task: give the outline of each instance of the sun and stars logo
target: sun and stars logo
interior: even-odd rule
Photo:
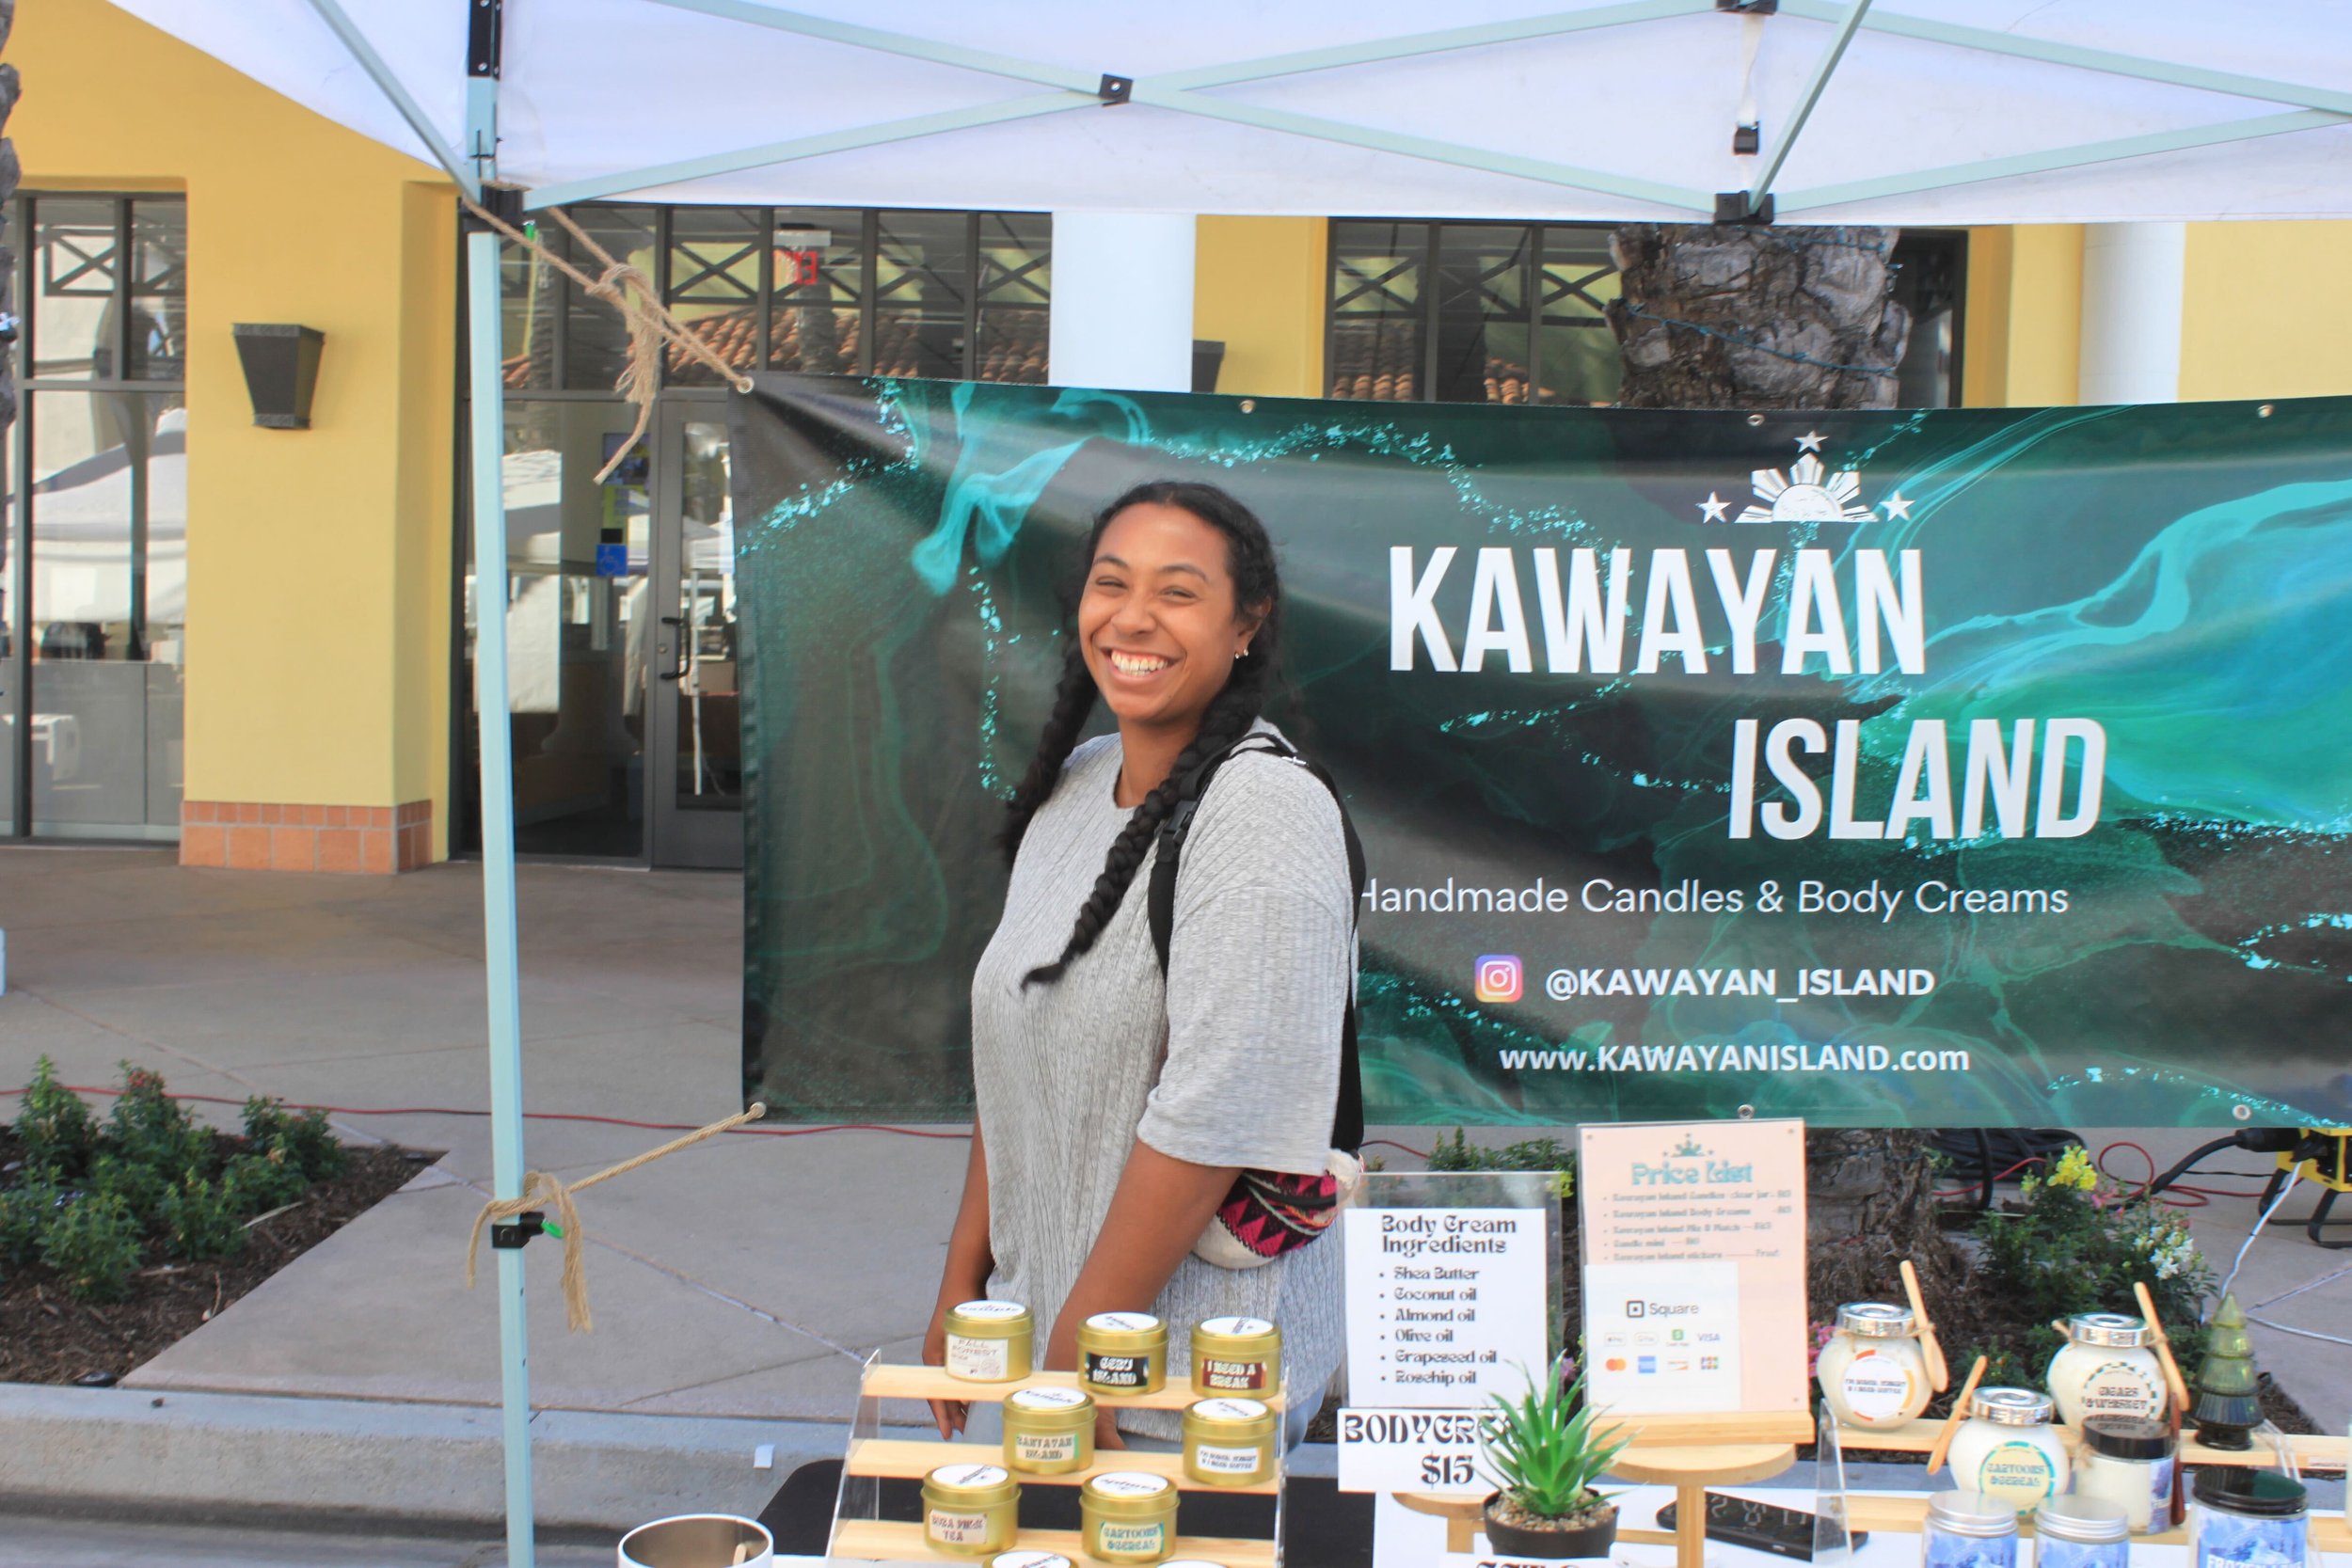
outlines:
[[[1777,468],[1753,470],[1751,476],[1755,502],[1732,516],[1729,502],[1711,490],[1705,502],[1696,503],[1705,523],[1858,523],[1878,520],[1882,511],[1888,521],[1908,519],[1914,502],[1898,492],[1891,493],[1878,512],[1861,502],[1861,475],[1855,468],[1831,471],[1820,455],[1825,437],[1816,430],[1795,437],[1800,455],[1786,472]]]

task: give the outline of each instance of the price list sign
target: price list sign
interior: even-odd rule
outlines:
[[[1805,1220],[1804,1128],[1800,1121],[1592,1125],[1581,1130],[1579,1178],[1584,1255],[1584,1331],[1590,1392],[1596,1403],[1626,1414],[1801,1410],[1805,1408]]]

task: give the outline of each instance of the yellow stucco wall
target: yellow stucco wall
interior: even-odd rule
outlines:
[[[2191,224],[2186,232],[2184,327],[2179,394],[2182,399],[2246,399],[2352,394],[2352,221]]]
[[[1328,223],[1321,218],[1209,215],[1199,218],[1196,229],[1195,337],[1224,341],[1227,346],[1218,382],[1219,392],[1248,395],[1312,397],[1323,392]]]
[[[2027,406],[2072,404],[2076,400],[2081,318],[2083,229],[2076,224],[1971,229],[1969,232],[1968,278],[1963,361],[1963,403],[1975,406]]]
[[[445,853],[447,825],[455,239],[453,198],[438,172],[333,124],[100,0],[44,0],[20,8],[8,53],[24,76],[24,98],[9,127],[24,165],[24,189],[184,189],[188,202],[189,576],[185,793],[189,800],[358,805],[432,799],[437,854]],[[311,430],[294,433],[255,428],[230,328],[241,321],[304,323],[326,334]]]

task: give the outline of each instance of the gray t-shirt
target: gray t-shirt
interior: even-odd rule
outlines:
[[[1024,975],[1058,956],[1112,843],[1133,816],[1113,800],[1122,754],[1115,735],[1078,747],[1054,794],[1033,817],[1012,870],[1003,918],[975,972],[973,998],[975,1090],[988,1154],[994,1296],[1025,1302],[1036,1315],[1041,1348],[1103,1225],[1136,1138],[1184,1162],[1317,1174],[1324,1166],[1336,1095],[1343,1016],[1354,972],[1352,895],[1338,809],[1327,789],[1301,766],[1271,755],[1240,753],[1221,767],[1199,807],[1179,864],[1168,970],[1163,980],[1146,912],[1152,849],[1096,944],[1056,982],[1022,989]],[[1271,1318],[1283,1330],[1285,1375],[1293,1403],[1318,1400],[1341,1358],[1339,1240],[1329,1235],[1261,1268],[1231,1272],[1187,1256],[1152,1308],[1169,1327],[1171,1370],[1188,1369],[1190,1326],[1211,1316]],[[1175,1412],[1121,1411],[1121,1428],[1166,1438],[1180,1433]]]

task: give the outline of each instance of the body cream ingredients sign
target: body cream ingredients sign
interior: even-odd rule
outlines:
[[[1549,1359],[1546,1325],[1548,1232],[1542,1209],[1354,1209],[1344,1218],[1350,1404],[1361,1406],[1482,1407],[1491,1392],[1516,1397]]]

